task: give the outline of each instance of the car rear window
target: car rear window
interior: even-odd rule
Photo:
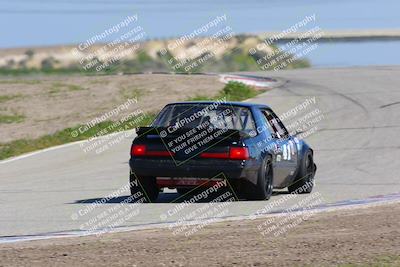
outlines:
[[[251,112],[248,108],[228,105],[220,105],[211,107],[209,104],[178,104],[174,105],[168,105],[161,111],[151,126],[156,127],[171,127],[194,128],[199,126],[208,121],[212,127],[224,129],[230,129],[244,131],[248,131],[255,130],[255,124]]]

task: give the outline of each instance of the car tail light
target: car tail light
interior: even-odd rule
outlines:
[[[132,145],[131,150],[131,155],[134,156],[144,156],[146,153],[146,146],[144,145]]]
[[[230,159],[239,160],[246,160],[249,158],[249,154],[248,149],[247,147],[231,147],[229,153],[229,157]]]
[[[132,156],[136,156],[163,157],[173,156],[174,154],[175,153],[165,150],[148,150],[146,146],[147,145],[140,145],[134,144],[136,145],[132,145],[131,150],[131,154]]]
[[[218,153],[209,152],[205,152],[200,154],[200,157],[203,158],[208,158],[223,159],[242,160],[247,160],[249,157],[249,153],[247,147],[230,147],[229,152],[230,153],[222,153],[216,152]]]

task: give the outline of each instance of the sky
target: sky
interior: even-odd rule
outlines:
[[[250,0],[246,1],[230,0],[173,0],[169,1],[153,0],[141,0],[137,1],[119,0],[110,1],[102,0],[0,0],[0,48],[47,46],[63,44],[77,44],[106,29],[120,22],[129,15],[138,15],[137,24],[143,27],[149,39],[177,37],[190,32],[217,16],[227,14],[227,23],[235,33],[253,33],[269,31],[280,31],[290,26],[308,15],[316,14],[317,19],[316,23],[323,29],[387,29],[400,28],[400,17],[397,13],[400,9],[400,1],[346,0],[329,1],[323,0]]]

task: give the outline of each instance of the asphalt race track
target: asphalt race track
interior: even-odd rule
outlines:
[[[400,67],[369,67],[367,68],[315,69],[255,73],[258,75],[279,78],[287,82],[281,87],[274,89],[255,98],[253,102],[269,104],[278,114],[284,113],[309,98],[316,97],[316,104],[325,117],[318,126],[317,132],[306,138],[315,151],[315,160],[318,165],[316,192],[320,193],[325,204],[352,199],[361,199],[373,196],[390,194],[400,192],[400,88]],[[0,236],[26,235],[79,229],[81,224],[87,222],[90,218],[113,205],[117,205],[128,195],[128,191],[122,192],[121,196],[99,206],[84,216],[77,216],[81,210],[127,184],[129,168],[128,164],[130,144],[134,135],[131,134],[103,153],[97,154],[93,151],[85,153],[78,143],[42,152],[26,157],[0,162]],[[178,195],[172,192],[162,194],[156,203],[140,204],[140,213],[121,225],[136,225],[162,222],[159,216],[176,205],[168,203]],[[240,201],[232,204],[229,208],[229,216],[248,215],[265,206],[267,201]],[[270,201],[278,200],[286,194],[277,194]],[[275,208],[281,209],[292,203],[286,202],[282,205]],[[206,203],[191,204],[193,208]],[[169,222],[178,218],[170,217]],[[297,199],[306,197],[302,194]]]

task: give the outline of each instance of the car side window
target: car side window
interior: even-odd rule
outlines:
[[[263,109],[262,112],[265,118],[270,132],[275,134],[276,137],[280,139],[283,139],[288,137],[288,132],[283,124],[277,116],[269,109]]]
[[[242,129],[246,131],[250,131],[255,130],[255,124],[252,117],[250,110],[246,108],[242,108],[241,110],[240,108],[240,118],[242,125]]]

